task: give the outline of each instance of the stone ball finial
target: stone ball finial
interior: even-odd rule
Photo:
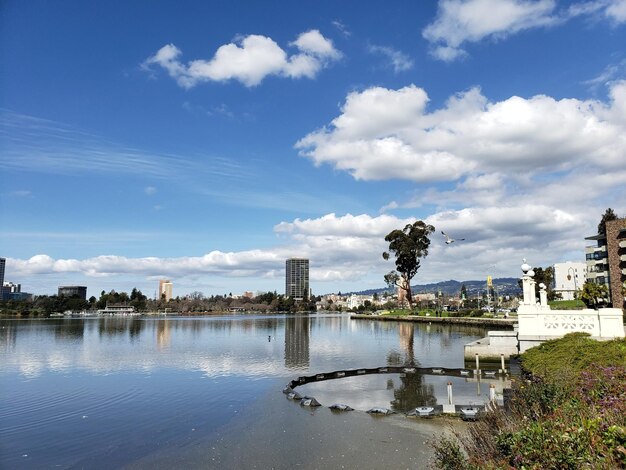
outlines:
[[[547,286],[543,283],[540,283],[539,285],[540,289],[545,289],[546,287]]]
[[[525,257],[523,260],[523,265],[522,263],[521,268],[524,274],[528,273],[529,270],[531,270],[531,266],[527,264],[526,259]]]
[[[531,277],[533,277],[535,273],[534,270],[530,269],[526,274]]]

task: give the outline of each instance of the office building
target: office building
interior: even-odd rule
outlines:
[[[71,297],[77,297],[83,299],[81,300],[86,300],[87,296],[87,286],[59,286],[58,289],[58,296]]]
[[[4,292],[3,288],[4,284],[5,271],[6,259],[4,258],[0,258],[0,299],[1,301],[4,297],[3,292]]]
[[[624,295],[622,290],[626,281],[626,217],[606,222],[606,233],[584,238],[588,240],[595,241],[596,245],[586,247],[587,279],[591,282],[606,285],[609,292],[609,303],[616,308],[624,308]]]
[[[173,291],[173,286],[172,281],[164,279],[159,281],[159,287],[158,291],[159,299],[163,299],[163,300],[167,301],[171,300]]]
[[[572,300],[576,298],[576,292],[581,290],[587,279],[587,263],[567,261],[563,263],[555,263],[554,268],[554,292],[560,295],[562,300]]]
[[[12,282],[8,281],[7,281],[3,283],[3,287],[7,293],[21,293],[21,284],[16,284]]]
[[[285,292],[286,296],[295,300],[309,299],[309,260],[301,258],[291,258],[286,261]]]

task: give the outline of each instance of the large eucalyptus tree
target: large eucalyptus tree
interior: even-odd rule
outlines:
[[[389,243],[389,251],[382,253],[383,259],[388,260],[392,254],[395,258],[396,269],[383,276],[388,286],[396,286],[405,291],[409,306],[412,310],[413,303],[412,294],[410,285],[411,281],[416,274],[421,264],[421,259],[427,256],[430,243],[429,235],[436,229],[420,220],[411,224],[407,224],[402,230],[398,229],[392,231],[385,237],[385,241]]]

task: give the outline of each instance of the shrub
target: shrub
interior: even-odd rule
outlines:
[[[438,468],[505,468],[534,469],[595,468],[603,469],[626,468],[626,339],[601,342],[593,340],[586,335],[576,333],[541,345],[522,354],[522,365],[529,378],[514,381],[509,413],[497,409],[488,412],[483,420],[471,425],[465,434],[456,433],[453,441],[433,445]]]

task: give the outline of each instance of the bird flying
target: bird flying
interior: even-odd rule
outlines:
[[[448,245],[453,243],[456,241],[462,241],[466,240],[464,238],[456,239],[453,238],[448,235],[444,232],[442,230],[441,234],[446,238],[445,243]]]

